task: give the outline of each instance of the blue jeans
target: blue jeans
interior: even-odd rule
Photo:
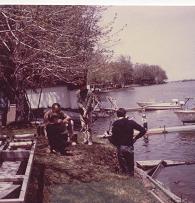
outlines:
[[[118,150],[118,159],[120,167],[122,172],[130,176],[133,176],[134,174],[134,148],[131,146],[126,146],[122,145],[117,148]]]

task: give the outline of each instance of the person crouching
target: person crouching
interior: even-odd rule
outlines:
[[[65,148],[67,144],[68,136],[67,130],[65,125],[61,122],[59,122],[58,115],[57,113],[52,113],[49,118],[49,122],[46,127],[46,130],[49,143],[51,153],[60,152],[61,155],[65,155]]]

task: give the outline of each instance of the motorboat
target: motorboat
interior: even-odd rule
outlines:
[[[183,123],[195,123],[195,108],[193,109],[179,110],[174,112]]]
[[[179,99],[172,99],[171,102],[158,102],[160,103],[156,102],[137,102],[138,105],[146,110],[160,110],[175,109],[181,109],[184,104],[184,102],[182,101],[177,100]]]
[[[156,102],[149,101],[151,102],[137,102],[137,104],[141,107],[143,107],[154,104]]]

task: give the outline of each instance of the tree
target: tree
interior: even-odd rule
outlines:
[[[16,102],[17,108],[17,120],[27,120],[28,111],[29,107],[27,103],[26,92],[27,89],[35,89],[58,81],[69,82],[73,82],[77,83],[79,78],[86,78],[89,66],[91,65],[94,52],[97,48],[98,41],[110,32],[110,27],[103,29],[99,24],[101,17],[101,13],[104,9],[100,7],[90,6],[23,6],[20,5],[16,6],[0,6],[0,81],[1,89],[7,93],[8,97]]]
[[[133,76],[134,80],[134,83],[143,85],[146,84],[159,84],[164,83],[164,82],[167,78],[166,72],[159,66],[157,65],[139,64],[138,63],[134,65],[134,72]]]
[[[123,85],[127,85],[132,83],[133,77],[133,72],[132,63],[129,57],[120,56],[116,61],[107,61],[105,57],[101,55],[99,55],[99,61],[101,61],[101,63],[99,62],[97,66],[91,74],[91,78],[90,82],[93,83],[94,83],[108,84]]]
[[[131,59],[130,57],[126,57],[121,55],[119,58],[118,62],[117,60],[117,64],[119,71],[119,76],[121,84],[128,85],[132,83],[133,77],[133,71]]]

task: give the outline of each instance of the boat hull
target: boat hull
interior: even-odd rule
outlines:
[[[178,103],[160,103],[144,102],[137,102],[138,105],[146,110],[161,110],[176,109],[181,109],[182,106]]]
[[[150,105],[151,105],[155,102],[137,102],[137,103],[140,107],[144,107]]]
[[[179,105],[173,105],[169,104],[171,105],[150,105],[143,107],[147,110],[161,110],[176,109],[181,109],[181,106]]]
[[[175,113],[180,120],[184,123],[195,123],[195,110],[182,110],[180,111],[175,111]]]

